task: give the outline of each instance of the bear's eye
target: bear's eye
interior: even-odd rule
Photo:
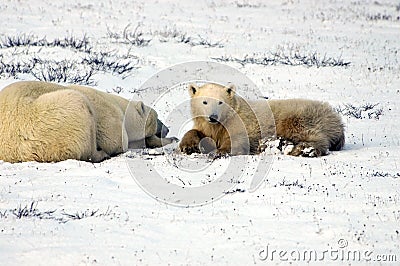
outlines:
[[[218,104],[221,105],[222,105],[223,102],[221,101],[220,100]]]
[[[203,104],[206,105],[207,105],[207,101],[203,101]]]

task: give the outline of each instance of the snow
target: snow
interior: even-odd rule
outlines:
[[[208,204],[195,207],[179,207],[156,200],[144,190],[131,175],[129,165],[138,166],[137,173],[145,172],[139,166],[148,163],[165,174],[165,179],[178,186],[183,182],[187,188],[203,186],[216,178],[203,172],[181,173],[169,163],[174,159],[183,168],[196,163],[209,166],[207,170],[217,174],[229,168],[232,158],[221,158],[212,162],[205,156],[182,156],[174,152],[174,145],[168,146],[163,154],[158,150],[129,152],[98,164],[72,160],[46,164],[31,162],[12,164],[0,161],[0,256],[2,265],[65,265],[88,264],[112,265],[203,264],[234,265],[299,263],[289,256],[291,252],[316,251],[320,260],[324,252],[341,251],[373,252],[360,260],[364,264],[382,263],[382,258],[400,260],[400,169],[400,130],[398,123],[400,112],[400,64],[399,43],[400,35],[399,2],[386,0],[336,1],[165,1],[69,1],[5,0],[0,7],[1,21],[0,38],[24,34],[32,39],[54,40],[72,36],[80,39],[86,35],[94,52],[106,52],[110,59],[131,63],[137,67],[126,76],[114,73],[110,70],[96,72],[91,78],[96,88],[115,94],[119,86],[121,96],[150,103],[158,91],[139,91],[141,85],[159,71],[179,63],[225,57],[242,60],[247,57],[262,58],[275,53],[325,56],[350,62],[349,66],[315,66],[274,64],[270,65],[228,62],[255,83],[264,96],[271,98],[288,98],[299,97],[326,101],[341,110],[346,127],[346,144],[344,150],[319,158],[297,158],[282,154],[240,157],[246,162],[237,185],[223,197]],[[69,75],[85,72],[91,66],[80,63],[87,53],[78,49],[47,46],[22,46],[0,48],[0,62],[27,64],[31,58],[54,61],[69,60],[78,68]],[[171,130],[171,135],[181,138],[191,124],[178,124],[168,113],[178,105],[187,102],[189,97],[181,85],[164,94],[156,109]],[[267,160],[270,166],[265,179],[255,192],[250,189],[256,165],[260,158]],[[138,24],[145,40],[151,40],[145,47],[128,44],[122,34],[133,33]],[[35,80],[31,72],[12,76],[2,73],[0,77],[0,89],[17,80]],[[377,105],[370,110],[362,112],[359,119],[344,111],[346,104],[359,109],[367,104]],[[359,263],[352,260],[342,260],[333,255],[323,257],[324,264]],[[191,38],[192,44],[181,42],[170,34],[174,31]],[[278,257],[279,250],[288,252],[282,257]],[[271,260],[271,250],[278,251]],[[40,65],[33,72],[40,73]],[[210,45],[198,45],[207,41]]]

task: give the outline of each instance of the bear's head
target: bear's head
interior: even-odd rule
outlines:
[[[188,88],[191,99],[191,105],[192,115],[195,119],[200,117],[204,119],[208,122],[212,124],[224,123],[228,119],[232,113],[235,103],[235,86],[233,85],[224,86],[217,84],[212,83],[208,83],[202,86],[198,86],[194,84],[190,84]]]
[[[125,123],[129,136],[129,140],[142,140],[148,137],[155,135],[159,137],[165,137],[168,133],[168,129],[158,118],[157,112],[152,108],[146,105],[141,101],[131,101],[128,106],[126,113],[125,119]]]

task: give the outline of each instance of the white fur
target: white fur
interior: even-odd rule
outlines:
[[[130,142],[139,142],[146,143],[148,138],[158,145],[158,139],[155,135],[157,128],[157,115],[155,111],[141,102],[131,102],[118,96],[98,91],[92,88],[74,85],[70,86],[63,86],[46,82],[29,81],[13,83],[0,91],[0,160],[11,162],[32,161],[48,162],[74,159],[98,162],[110,156],[126,151]]]

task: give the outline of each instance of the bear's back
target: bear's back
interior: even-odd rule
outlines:
[[[93,111],[86,97],[80,93],[59,85],[51,83],[37,82],[17,82],[6,87],[0,93],[0,159],[11,162],[28,161],[58,161],[70,158],[89,158],[90,142],[88,138],[91,134],[91,118]]]
[[[39,81],[22,81],[16,82],[11,84],[7,86],[2,90],[0,92],[0,101],[7,101],[11,102],[32,101],[36,99],[45,93],[53,92],[59,90],[67,89],[67,87],[57,84]]]

